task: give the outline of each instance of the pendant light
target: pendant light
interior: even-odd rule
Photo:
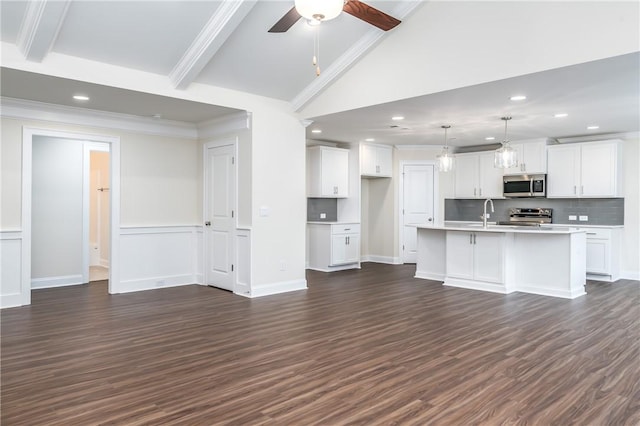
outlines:
[[[502,143],[501,147],[496,150],[494,156],[494,167],[499,168],[508,168],[517,167],[518,163],[517,152],[511,147],[507,138],[507,122],[513,118],[508,116],[500,118],[505,122],[505,132],[504,139]]]
[[[440,126],[445,130],[445,140],[443,148],[440,154],[436,157],[437,159],[438,170],[441,172],[447,172],[453,170],[453,156],[449,153],[449,149],[447,141],[447,130],[452,126],[448,125],[444,125]]]

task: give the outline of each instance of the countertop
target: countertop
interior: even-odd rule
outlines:
[[[307,221],[307,224],[311,224],[332,225],[339,225],[356,224],[360,224],[360,222],[354,221]]]
[[[429,229],[453,231],[493,232],[512,233],[524,233],[547,234],[561,234],[584,233],[584,230],[569,226],[559,226],[547,225],[538,227],[536,226],[497,225],[495,223],[487,225],[487,229],[483,227],[482,223],[476,222],[461,222],[453,223],[449,223],[433,225],[421,224],[414,224],[419,229]]]

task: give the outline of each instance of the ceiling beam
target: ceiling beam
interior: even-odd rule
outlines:
[[[383,38],[388,33],[376,28],[371,28],[368,32],[332,63],[327,68],[323,69],[322,73],[291,100],[291,106],[294,111],[298,112],[324,90],[328,86],[354,64]],[[392,16],[402,20],[411,14],[422,2],[418,1],[402,1],[391,13]]]
[[[213,57],[226,40],[255,5],[257,0],[223,1],[213,15],[168,76],[176,89],[186,89],[196,78]]]
[[[61,1],[57,0],[53,1],[41,0],[36,1],[30,1],[27,6],[20,30],[17,39],[17,45],[20,51],[28,61],[41,62],[50,51],[57,37],[65,17],[70,4],[70,0]]]

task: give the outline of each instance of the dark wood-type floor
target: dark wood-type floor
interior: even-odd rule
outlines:
[[[364,264],[362,270],[331,273],[308,272],[309,290],[249,300],[224,291],[195,285],[114,296],[106,295],[106,283],[34,291],[32,306],[2,310],[1,333],[1,425],[90,425],[94,424],[205,425],[417,424],[422,425],[520,424],[539,425],[640,425],[640,284],[636,281],[621,281],[615,284],[588,282],[588,296],[570,300],[515,293],[507,296],[445,287],[435,282],[411,278],[416,267]]]

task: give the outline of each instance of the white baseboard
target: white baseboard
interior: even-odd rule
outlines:
[[[202,273],[197,273],[195,276],[195,283],[197,284],[204,285],[204,277]]]
[[[402,259],[399,257],[386,256],[372,255],[365,255],[361,257],[361,262],[370,262],[386,264],[392,264],[394,265],[403,264]]]
[[[187,274],[189,275],[182,275],[162,277],[157,277],[134,280],[121,281],[118,293],[126,293],[139,291],[150,290],[196,284],[193,275]]]
[[[20,293],[15,294],[6,294],[0,295],[0,308],[4,309],[5,308],[17,307],[22,306],[22,297]]]
[[[417,270],[414,276],[416,278],[430,280],[443,282],[445,278],[445,274],[438,274],[421,271]]]
[[[248,297],[254,298],[255,297],[259,297],[300,290],[307,290],[307,283],[305,279],[295,280],[279,282],[274,283],[255,286],[251,289],[251,293]],[[235,293],[244,296],[248,295],[240,293]]]
[[[546,296],[556,297],[568,299],[573,299],[588,294],[584,291],[584,287],[573,291],[565,290],[558,290],[542,288],[538,287],[526,286],[516,286],[515,291],[531,294]]]
[[[351,263],[353,264],[349,264],[337,266],[328,266],[323,268],[317,267],[307,267],[307,269],[322,272],[333,272],[346,270],[353,269],[359,269],[361,268],[360,263]]]
[[[78,274],[76,275],[61,276],[55,277],[33,278],[31,281],[31,289],[38,289],[60,287],[74,285],[83,284],[84,282],[82,274]]]
[[[501,284],[483,283],[461,279],[447,278],[443,284],[444,286],[462,288],[466,289],[486,291],[491,292],[503,294],[508,294],[510,291],[507,290],[504,285]]]

